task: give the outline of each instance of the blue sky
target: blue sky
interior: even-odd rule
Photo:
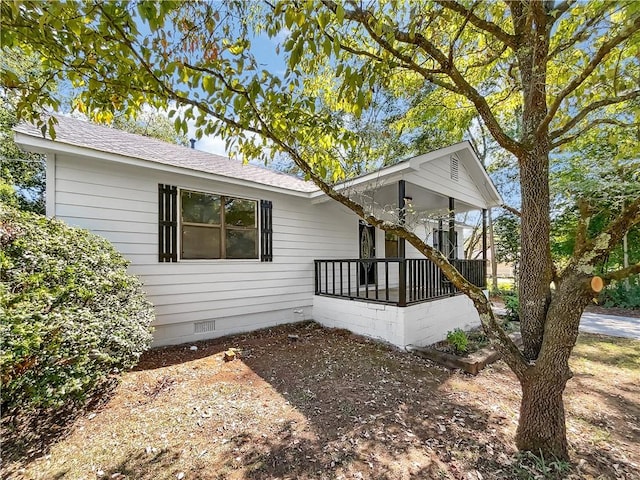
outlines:
[[[275,38],[269,38],[266,34],[262,34],[252,41],[251,50],[255,56],[261,67],[273,73],[283,75],[286,69],[286,65],[282,53],[278,55],[276,51],[277,44],[282,44],[288,35],[288,31],[284,31]],[[225,149],[225,143],[222,139],[212,136],[204,136],[194,144],[196,149],[220,155],[229,156]],[[188,134],[189,138],[195,138],[195,122],[189,122],[189,129]]]

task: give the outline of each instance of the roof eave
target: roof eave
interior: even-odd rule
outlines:
[[[300,197],[309,198],[313,192],[308,192],[269,185],[228,176],[201,171],[185,167],[174,166],[114,153],[105,152],[101,150],[66,143],[56,142],[49,139],[36,137],[19,131],[14,131],[15,143],[23,149],[36,153],[59,153],[77,156],[89,156],[93,158],[165,172],[185,175],[213,180],[240,186],[248,187],[290,195]]]
[[[464,141],[408,159],[399,163],[336,185],[334,189],[338,191],[348,188],[362,187],[368,183],[385,181],[387,182],[396,181],[402,179],[404,174],[413,170],[418,170],[423,164],[441,157],[464,151],[471,155],[476,167],[476,171],[480,174],[484,184],[475,182],[480,190],[483,185],[485,192],[481,192],[486,204],[486,209],[504,204],[502,198],[475,152],[470,142],[464,139]],[[321,191],[317,191],[310,194],[313,203],[320,203],[330,199]]]

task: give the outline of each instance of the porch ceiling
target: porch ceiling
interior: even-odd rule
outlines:
[[[417,184],[406,181],[405,186],[405,196],[411,198],[410,205],[410,209],[416,212],[430,212],[447,211],[449,204],[449,197],[432,191]],[[398,208],[398,186],[397,182],[392,182],[364,192],[360,196],[361,201],[368,205],[372,204],[379,208],[386,210],[394,210]],[[455,213],[461,213],[480,209],[479,208],[459,200],[455,199]]]

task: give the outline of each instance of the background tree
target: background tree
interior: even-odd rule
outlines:
[[[129,132],[159,139],[167,142],[189,147],[189,142],[186,133],[177,132],[172,121],[166,115],[166,113],[149,109],[145,109],[140,114],[135,117],[128,117],[123,114],[116,114],[111,123],[112,127]]]
[[[494,223],[494,234],[496,238],[496,258],[498,262],[513,264],[513,269],[516,286],[518,283],[518,266],[520,258],[520,245],[521,241],[520,222],[518,216],[510,212],[504,212],[499,215]]]
[[[13,141],[13,128],[17,123],[15,112],[10,104],[4,103],[0,108],[0,200],[4,203],[21,209],[38,213],[44,213],[45,173],[45,159],[43,155],[23,152]]]
[[[60,92],[63,97],[68,96],[65,79],[59,78],[55,83],[44,74],[37,55],[26,55],[14,49],[4,48],[1,63],[3,72],[11,72],[20,81],[14,82],[5,79],[0,97],[0,201],[19,209],[41,214],[45,214],[46,160],[43,155],[25,152],[15,144],[13,129],[18,122],[16,111],[16,105],[21,95],[18,85],[29,83],[44,85],[52,91]],[[134,119],[116,110],[110,123],[113,127],[129,132],[153,137],[169,142],[187,146],[188,140],[186,135],[177,132],[165,113],[146,108],[141,110]],[[59,105],[64,111],[64,104]]]
[[[45,205],[44,199],[45,185],[45,159],[43,155],[23,152],[13,141],[13,128],[18,122],[15,105],[20,94],[4,82],[0,91],[0,200],[5,203],[21,209],[38,213],[44,213]],[[21,82],[42,84],[44,88],[56,89],[56,85],[49,85],[36,56],[32,55],[23,55],[17,49],[3,48],[0,62],[3,71],[10,70],[19,78]]]
[[[619,210],[610,213],[596,235],[588,228],[593,218],[588,198],[578,217],[575,248],[565,265],[554,266],[551,256],[550,153],[610,123],[622,129],[637,125],[640,9],[638,2],[497,2],[475,3],[444,1],[400,2],[396,0],[336,3],[330,0],[291,1],[283,0],[260,7],[242,2],[213,3],[129,2],[2,3],[2,43],[39,54],[46,71],[72,82],[76,90],[76,104],[97,119],[118,111],[134,114],[144,104],[159,108],[187,107],[175,113],[175,127],[186,133],[188,120],[195,120],[199,135],[223,135],[232,151],[245,158],[271,158],[283,152],[332,199],[340,202],[371,224],[404,238],[442,269],[446,277],[473,301],[485,330],[519,380],[523,393],[516,442],[519,448],[563,458],[568,456],[562,394],[572,374],[567,363],[577,336],[581,312],[594,295],[589,283],[594,273],[631,227],[640,222],[640,198],[623,191]],[[517,159],[521,193],[521,265],[519,290],[524,354],[517,348],[499,326],[483,293],[465,280],[443,256],[397,222],[383,221],[345,194],[332,189],[332,183],[348,177],[341,154],[358,146],[358,138],[344,115],[359,118],[371,103],[376,87],[402,86],[413,82],[464,109],[475,111],[497,143]],[[18,105],[19,117],[55,127],[55,120],[41,119],[33,105],[58,107],[58,98],[32,84],[21,84],[11,70],[3,73],[4,83],[19,84],[23,94]],[[264,68],[252,52],[250,42],[283,34],[287,70],[283,75]],[[639,264],[603,275],[605,282],[640,271]],[[336,100],[331,104],[317,100],[331,95]],[[434,115],[443,115],[445,108],[433,108]],[[517,129],[509,122],[517,116]]]

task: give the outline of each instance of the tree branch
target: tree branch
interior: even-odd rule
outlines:
[[[640,15],[636,17],[633,23],[617,35],[610,39],[601,46],[596,54],[589,62],[582,72],[571,80],[564,89],[560,92],[551,105],[547,114],[538,127],[536,133],[536,137],[539,137],[542,133],[546,131],[564,99],[581,85],[604,59],[613,49],[636,33],[640,28]]]
[[[590,113],[603,107],[615,104],[620,103],[640,97],[640,90],[634,90],[624,95],[608,98],[593,102],[585,107],[576,115],[569,120],[567,122],[564,126],[555,130],[550,133],[550,138],[553,140],[569,131]]]
[[[574,45],[578,42],[586,39],[592,30],[592,28],[603,16],[610,5],[605,2],[599,11],[590,16],[571,38],[564,42],[559,43],[548,55],[547,58],[551,59],[561,52]]]
[[[628,267],[624,268],[601,275],[601,277],[604,281],[605,285],[609,284],[612,281],[619,281],[636,274],[640,274],[640,261],[639,263],[632,265]]]
[[[372,30],[367,21],[363,21],[355,17],[351,18],[348,11],[345,17],[355,20],[365,27],[372,38],[383,48],[390,53],[396,58],[401,61],[404,66],[409,69],[414,71],[419,74],[428,81],[445,89],[454,93],[461,94],[459,90],[455,85],[444,81],[436,76],[435,73],[441,73],[446,74],[446,71],[442,69],[437,70],[431,69],[426,69],[415,62],[412,56],[404,54],[394,47],[381,36],[378,35]],[[322,1],[335,13],[337,6],[334,2],[327,0]]]
[[[479,17],[472,11],[475,5],[468,9],[456,1],[446,0],[438,0],[435,2],[447,9],[455,12],[465,18],[468,18],[469,22],[478,28],[492,35],[498,39],[504,44],[513,49],[516,49],[516,37],[504,31],[501,27],[494,23]]]
[[[508,136],[498,122],[485,98],[469,83],[455,66],[442,51],[420,33],[410,34],[388,24],[388,31],[393,32],[393,39],[405,44],[419,47],[430,57],[438,63],[443,71],[452,81],[456,88],[453,92],[466,97],[476,108],[487,127],[501,146],[518,156],[524,153],[523,148],[519,142]],[[364,10],[352,3],[354,9],[345,11],[345,18],[357,22],[365,28],[373,40],[385,49],[404,62],[414,63],[411,56],[405,55],[392,46],[383,36],[377,34],[371,25],[379,22],[370,11]],[[335,14],[338,5],[331,0],[322,0],[324,5]],[[423,76],[426,80],[438,85],[433,79],[433,75]],[[420,73],[418,69],[412,68],[416,72]]]
[[[578,252],[584,248],[587,241],[589,219],[591,214],[591,210],[589,204],[584,198],[580,198],[577,200],[577,204],[580,215],[578,221],[576,232],[576,239],[574,249],[574,253]]]
[[[626,128],[634,127],[640,125],[639,123],[625,123],[621,121],[613,119],[596,119],[587,125],[576,133],[570,136],[562,138],[554,142],[549,146],[553,149],[570,142],[574,140],[582,135],[588,131],[599,125],[605,124],[616,125],[621,127]]]
[[[558,12],[558,14],[554,17],[556,20],[565,13],[566,13],[573,4],[576,3],[576,0],[566,0],[555,6],[556,7],[552,10]]]
[[[521,212],[518,210],[506,204],[501,204],[500,207],[518,217],[521,217]]]
[[[597,264],[605,258],[613,248],[621,242],[624,235],[630,228],[640,223],[640,197],[635,199],[623,209],[621,213],[600,233],[595,238],[585,241],[582,248],[577,248],[573,256],[576,259],[579,266],[592,266]]]

